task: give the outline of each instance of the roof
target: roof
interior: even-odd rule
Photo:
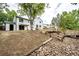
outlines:
[[[43,23],[43,20],[39,17],[37,17],[36,20],[38,20],[38,19],[42,21]]]
[[[28,20],[28,18],[25,18],[21,16],[16,16],[16,18],[19,18]]]
[[[3,23],[12,24],[17,24],[15,22],[7,21]]]

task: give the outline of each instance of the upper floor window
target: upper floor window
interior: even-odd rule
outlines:
[[[40,22],[41,24],[41,21]]]
[[[29,24],[30,21],[27,20]]]
[[[77,5],[77,3],[70,3],[73,5]]]
[[[23,19],[21,18],[19,18],[19,22],[23,22]]]

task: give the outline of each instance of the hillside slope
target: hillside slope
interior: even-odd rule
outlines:
[[[47,36],[43,34],[38,31],[15,31],[11,32],[0,32],[0,55],[25,55],[34,48],[36,47],[43,42],[48,39],[48,36]]]

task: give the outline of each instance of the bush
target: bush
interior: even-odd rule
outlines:
[[[70,12],[69,13],[65,12],[62,13],[60,17],[60,27],[64,29],[77,30],[79,30],[79,23],[78,14],[79,16],[78,10],[74,10]]]

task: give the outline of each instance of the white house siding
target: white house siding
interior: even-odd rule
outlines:
[[[15,18],[13,20],[13,25],[12,23],[13,27],[14,32],[16,29],[18,32],[19,28],[19,25],[23,25],[24,26],[24,30],[31,30],[30,25],[30,21],[28,21],[28,20],[23,18],[23,21],[21,22],[20,23],[19,18]],[[33,30],[36,30],[36,26],[38,25],[38,29],[43,29],[43,21],[38,17],[34,20],[33,25]],[[10,29],[10,24],[6,23],[6,30],[9,31]],[[41,26],[41,27],[40,28],[40,26]]]
[[[28,20],[23,20],[23,22],[19,22],[19,25],[24,25],[24,30],[29,30],[29,28],[30,24]]]
[[[14,32],[16,29],[16,24],[14,24],[13,26],[14,28]]]
[[[6,26],[6,29],[4,30],[9,31],[10,26],[7,22],[5,26]]]
[[[16,23],[17,22],[16,17],[14,17],[13,22],[14,23],[13,26],[14,27],[14,31],[17,30]]]
[[[43,22],[39,17],[35,19],[34,22],[34,27],[33,25],[34,29],[35,30],[38,24],[38,29],[43,29]],[[41,26],[41,27],[40,28],[40,26]]]
[[[26,26],[24,26],[24,30],[28,30],[28,27]]]
[[[19,18],[15,18],[17,19],[16,22],[16,30],[19,30]]]
[[[24,20],[23,23],[27,25],[29,25],[29,21],[28,20]]]
[[[30,25],[29,23],[28,30],[31,30]]]

